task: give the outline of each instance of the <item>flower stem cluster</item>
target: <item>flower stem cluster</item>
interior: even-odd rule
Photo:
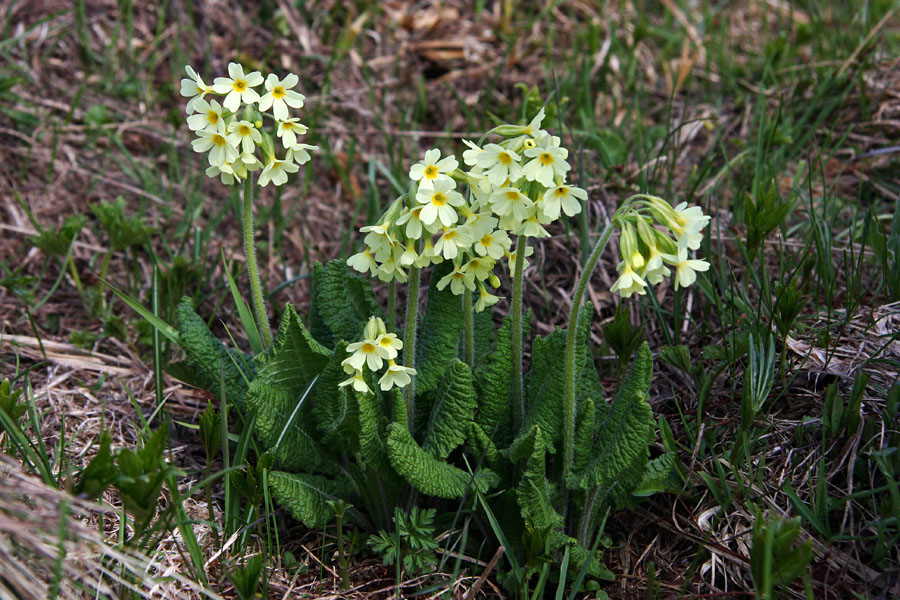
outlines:
[[[368,272],[384,281],[405,281],[407,267],[423,268],[445,261],[452,261],[453,269],[437,283],[438,290],[449,286],[453,294],[462,295],[465,291],[476,292],[475,310],[480,311],[500,300],[489,289],[499,287],[499,279],[493,271],[497,263],[504,260],[512,274],[516,259],[510,235],[529,237],[548,237],[545,227],[565,214],[573,217],[582,210],[581,204],[587,197],[586,191],[566,183],[568,150],[560,146],[560,138],[540,129],[544,114],[543,108],[527,126],[503,125],[489,132],[503,139],[480,145],[464,139],[467,149],[463,154],[464,171],[454,156],[442,157],[439,149],[428,150],[421,161],[409,168],[410,193],[399,198],[389,207],[377,224],[364,227],[366,249],[347,260],[356,271]]]
[[[673,207],[661,198],[640,194],[630,198],[614,215],[613,222],[620,230],[619,249],[621,260],[617,267],[620,276],[609,291],[617,292],[623,297],[629,297],[633,294],[645,295],[648,287],[659,283],[667,277],[673,274],[669,267],[674,267],[675,288],[687,287],[696,281],[696,273],[709,270],[709,263],[705,260],[689,258],[689,251],[699,249],[703,236],[702,231],[711,220],[698,206],[688,207],[686,202]]]
[[[342,387],[350,385],[359,393],[373,393],[365,380],[365,371],[377,372],[387,365],[387,369],[379,380],[380,390],[387,391],[395,387],[403,387],[409,384],[412,376],[416,374],[416,369],[396,364],[395,360],[404,344],[395,333],[388,333],[382,319],[372,316],[365,327],[364,340],[347,345],[347,350],[350,354],[342,363],[344,370],[350,377],[338,385]]]
[[[307,127],[291,116],[289,108],[299,109],[304,105],[305,96],[293,90],[300,78],[292,72],[282,79],[271,73],[264,80],[260,71],[246,73],[239,63],[229,63],[227,77],[217,77],[211,85],[206,84],[191,66],[184,67],[188,77],[181,80],[181,95],[189,99],[186,106],[188,127],[198,136],[191,144],[197,153],[208,152],[209,166],[205,173],[210,177],[219,176],[224,184],[231,185],[237,180],[246,179],[250,172],[262,169],[258,183],[264,187],[270,182],[278,186],[287,182],[288,174],[298,172],[299,166],[310,160],[309,151],[319,148],[298,141],[297,136],[307,133]],[[274,120],[271,132],[265,131],[263,117]],[[261,97],[256,88],[263,84],[265,92]],[[221,103],[209,96],[224,96]],[[276,150],[275,138],[279,140],[280,149]]]

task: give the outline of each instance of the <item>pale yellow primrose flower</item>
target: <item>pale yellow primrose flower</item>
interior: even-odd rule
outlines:
[[[215,99],[208,102],[201,97],[197,97],[192,101],[193,109],[197,114],[190,115],[187,119],[188,128],[192,131],[198,131],[204,129],[217,132],[225,132],[225,121],[222,115],[223,108]]]
[[[213,90],[220,94],[227,94],[223,102],[223,106],[233,112],[237,112],[241,102],[248,104],[256,103],[260,98],[259,94],[252,88],[263,83],[263,77],[257,70],[245,75],[242,65],[233,62],[228,65],[229,77],[219,77],[214,80]]]
[[[483,256],[486,255],[496,260],[502,258],[504,254],[510,250],[512,243],[506,231],[502,230],[497,230],[485,234],[475,242],[474,249],[476,253]]]
[[[559,146],[559,138],[555,136],[545,135],[534,148],[529,148],[524,151],[525,156],[533,158],[523,168],[523,174],[528,181],[537,181],[546,187],[553,187],[556,175],[563,179],[571,167],[566,161],[568,150]]]
[[[496,214],[502,217],[511,216],[520,221],[528,218],[531,207],[535,203],[518,189],[513,187],[506,187],[496,191],[490,198],[492,209]]]
[[[471,273],[475,278],[476,280],[481,281],[487,280],[490,276],[494,267],[495,261],[489,257],[477,257],[469,260],[466,264],[462,266],[462,270],[467,273]]]
[[[426,152],[422,161],[411,166],[409,176],[411,180],[419,182],[419,187],[432,188],[435,182],[441,180],[451,180],[449,174],[458,169],[458,163],[454,156],[450,156],[440,159],[440,149],[431,149]]]
[[[377,263],[369,248],[365,248],[364,250],[354,255],[347,259],[347,265],[362,273],[370,272],[373,276],[378,267]]]
[[[309,129],[296,118],[289,118],[278,121],[276,135],[280,138],[285,149],[289,149],[297,145],[297,135],[305,135]]]
[[[620,272],[620,277],[610,288],[610,292],[618,292],[622,297],[629,298],[634,292],[642,295],[646,294],[646,283],[638,274],[634,272],[630,263],[624,261],[619,263],[617,270]]]
[[[360,393],[371,394],[372,390],[368,386],[363,377],[363,372],[358,370],[353,373],[351,377],[339,383],[339,387],[344,387],[351,384],[354,390]]]
[[[257,144],[262,144],[262,137],[259,131],[248,121],[242,120],[240,121],[233,121],[228,125],[229,140],[237,147],[240,143],[243,154],[253,154]]]
[[[411,376],[416,374],[416,370],[413,368],[395,364],[393,360],[389,360],[387,370],[379,381],[380,390],[387,391],[394,387],[404,387],[411,382]]]
[[[201,153],[211,150],[208,159],[210,165],[218,167],[222,171],[225,164],[233,162],[239,155],[237,148],[227,139],[223,133],[206,130],[201,130],[197,132],[199,137],[192,142],[192,147],[196,152]]]
[[[288,151],[288,156],[284,159],[278,159],[273,156],[267,163],[265,167],[262,171],[259,178],[259,186],[266,187],[270,181],[277,186],[282,185],[287,182],[289,173],[295,173],[300,169],[293,161]]]
[[[489,183],[495,186],[503,185],[508,180],[515,183],[522,175],[522,168],[519,162],[520,158],[515,152],[508,150],[497,144],[492,143],[486,145],[482,153],[477,156],[477,166],[481,168]]]
[[[499,297],[488,292],[484,285],[480,283],[478,284],[479,292],[479,296],[475,303],[474,307],[476,312],[481,312],[487,307],[492,306],[497,303],[500,299]]]
[[[405,208],[396,221],[397,225],[401,225],[406,224],[405,231],[406,237],[412,240],[417,240],[421,238],[424,223],[421,220],[421,212],[424,207],[420,206],[412,209]]]
[[[663,259],[670,264],[676,267],[675,284],[676,291],[680,287],[688,287],[696,281],[696,272],[704,272],[708,270],[710,265],[705,260],[688,258],[688,252],[686,246],[679,246],[678,252],[677,256],[669,255],[664,255]]]
[[[420,186],[416,195],[417,202],[424,205],[419,217],[424,225],[429,226],[440,220],[441,226],[448,227],[455,224],[458,220],[458,216],[453,207],[463,206],[465,202],[461,194],[455,190],[455,184],[451,178],[442,180],[438,179],[434,181],[431,188]]]
[[[275,74],[269,74],[265,81],[266,94],[259,99],[259,109],[266,112],[271,106],[275,118],[280,121],[288,120],[289,115],[288,106],[295,108],[301,108],[306,97],[290,89],[297,85],[299,79],[296,74],[290,73],[281,81]]]
[[[398,356],[398,351],[403,348],[403,342],[399,339],[395,333],[383,333],[376,338],[376,344],[383,348],[387,353],[387,359],[394,359]]]
[[[196,104],[198,100],[202,100],[206,95],[214,91],[213,87],[204,83],[202,79],[189,64],[184,67],[188,77],[181,80],[180,96],[191,98],[186,105],[186,112],[189,114],[196,110]]]
[[[463,250],[471,246],[474,240],[465,227],[447,228],[435,244],[434,249],[435,253],[441,254],[446,259],[451,260],[457,257],[460,250]]]
[[[442,290],[446,288],[449,283],[451,292],[456,295],[461,295],[466,288],[471,291],[475,291],[475,283],[473,274],[465,271],[459,267],[455,267],[454,270],[449,273],[440,280],[437,285],[437,290]]]
[[[388,351],[372,339],[366,339],[362,341],[347,345],[347,352],[352,354],[342,362],[341,365],[348,365],[356,370],[361,370],[365,364],[370,370],[376,371],[382,368],[384,360],[389,358]]]
[[[587,192],[580,188],[563,184],[558,186],[552,187],[546,190],[542,198],[541,209],[544,215],[549,219],[554,220],[558,218],[560,213],[560,208],[569,217],[575,216],[581,212],[581,205],[579,200],[583,201],[587,199]]]

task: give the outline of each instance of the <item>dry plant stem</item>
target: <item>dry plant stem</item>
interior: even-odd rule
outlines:
[[[564,441],[564,456],[562,480],[565,482],[571,468],[574,452],[575,406],[575,379],[576,371],[575,358],[576,354],[575,349],[577,330],[577,324],[585,291],[593,270],[600,256],[607,245],[613,231],[613,226],[610,221],[606,226],[601,236],[587,260],[573,297],[567,329],[567,338],[565,356],[565,370]]]
[[[512,396],[512,412],[514,416],[514,430],[519,431],[524,423],[525,407],[524,407],[522,363],[523,358],[522,335],[522,293],[524,260],[527,249],[527,236],[518,236],[516,251],[515,272],[513,277],[512,314],[512,385],[513,389]]]
[[[253,178],[252,173],[248,175],[244,182],[243,217],[243,227],[244,247],[252,295],[253,308],[256,315],[259,327],[262,333],[265,346],[270,346],[272,341],[272,335],[267,318],[260,280],[254,242],[254,232],[252,216]]]
[[[466,287],[462,298],[465,320],[465,359],[466,363],[470,368],[474,368],[474,322],[473,309],[472,292]]]
[[[420,269],[414,265],[410,267],[408,283],[408,293],[404,331],[404,366],[414,368],[417,317],[420,282]],[[415,392],[415,375],[413,375],[409,384],[404,389],[404,402],[406,409],[406,419],[408,430],[413,432]]]

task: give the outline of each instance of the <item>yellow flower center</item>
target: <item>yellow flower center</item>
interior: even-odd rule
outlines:
[[[529,139],[524,142],[523,146],[527,149],[533,148],[537,146],[534,140],[530,139]]]
[[[562,186],[555,189],[555,195],[559,197],[566,196],[568,193],[568,188]]]
[[[217,112],[213,110],[209,110],[207,116],[209,123],[214,125],[218,122],[219,118],[219,116]]]
[[[238,129],[239,134],[242,136],[247,136],[251,134],[252,130],[249,126],[245,125],[240,125]]]
[[[450,230],[445,233],[443,237],[444,237],[444,239],[448,241],[452,241],[453,238],[455,238],[457,232],[454,230]]]
[[[247,87],[247,83],[243,80],[238,79],[233,82],[233,89],[238,92],[241,93],[245,91]]]
[[[455,271],[452,276],[453,276],[454,279],[460,279],[464,277],[464,274],[460,271]]]
[[[498,161],[502,164],[506,166],[512,163],[512,157],[506,152],[501,152],[497,157]]]
[[[290,131],[294,129],[294,124],[290,122],[282,122],[282,126],[284,131]]]
[[[513,201],[517,201],[519,198],[519,192],[517,191],[511,190],[513,191],[508,191],[506,194],[508,200]]]
[[[432,197],[432,203],[437,206],[441,207],[445,205],[447,201],[447,199],[445,195],[441,193],[435,193]]]
[[[273,98],[278,99],[283,98],[286,94],[285,88],[281,86],[277,86],[273,88],[272,93]]]
[[[375,345],[369,342],[365,342],[361,347],[362,352],[369,354],[374,352],[376,348]]]
[[[540,154],[539,159],[540,163],[544,165],[549,165],[553,164],[554,160],[551,154],[545,152]]]
[[[390,347],[392,344],[392,340],[388,337],[383,337],[380,342],[380,345],[384,347]]]
[[[438,168],[434,165],[430,165],[425,168],[424,174],[427,178],[432,179],[437,177],[438,173]]]
[[[492,243],[492,237],[490,234],[486,234],[481,238],[480,243],[484,246],[490,246]]]
[[[225,146],[227,142],[225,138],[219,134],[215,134],[212,139],[213,142],[216,146],[220,147]]]

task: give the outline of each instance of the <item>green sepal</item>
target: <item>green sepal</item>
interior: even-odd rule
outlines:
[[[271,470],[268,474],[268,485],[275,499],[290,512],[293,517],[308,527],[314,529],[322,529],[334,516],[334,512],[328,502],[339,500],[350,501],[351,489],[344,483],[321,476],[304,473],[297,474]]]

